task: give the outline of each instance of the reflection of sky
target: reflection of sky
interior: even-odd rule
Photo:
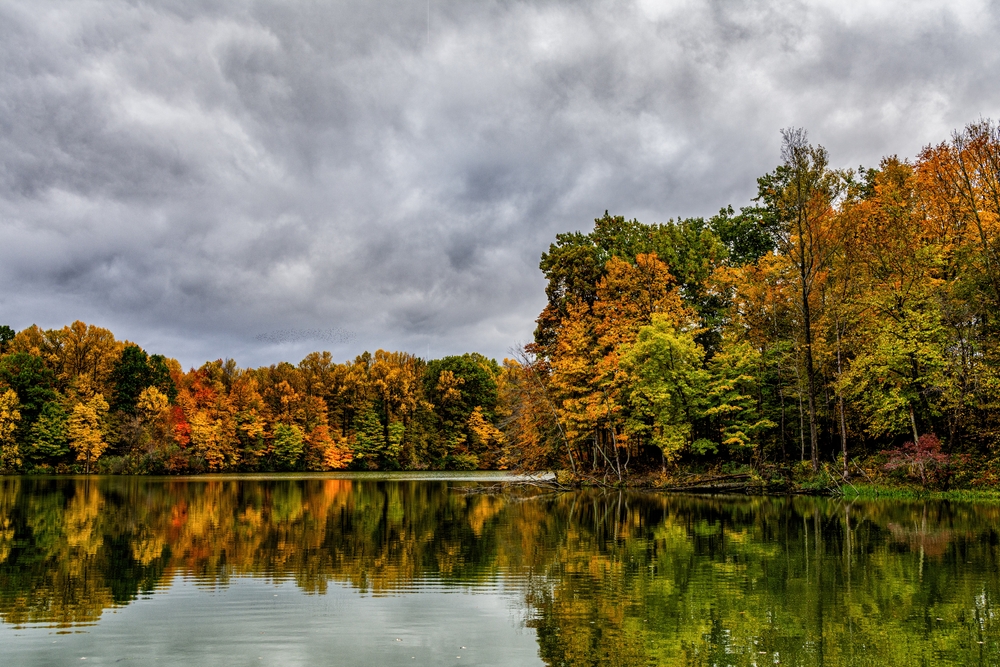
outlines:
[[[516,594],[498,587],[454,588],[432,586],[414,593],[380,597],[360,594],[351,587],[331,583],[325,594],[305,594],[292,582],[273,584],[260,579],[234,578],[227,587],[205,588],[188,579],[178,578],[164,591],[104,613],[98,625],[73,630],[66,635],[53,628],[20,628],[0,624],[0,649],[3,664],[29,667],[56,664],[256,665],[307,666],[324,665],[541,665],[534,629],[523,627],[523,612]]]

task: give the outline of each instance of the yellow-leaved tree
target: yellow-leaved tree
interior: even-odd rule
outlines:
[[[85,463],[85,472],[90,473],[91,462],[96,462],[108,446],[101,429],[100,419],[107,413],[109,406],[102,394],[96,394],[90,399],[76,403],[69,418],[69,432],[70,448],[77,453],[77,460]]]
[[[21,418],[19,407],[19,401],[15,391],[9,389],[0,394],[0,470],[12,470],[20,467],[21,461],[18,445],[14,437],[15,431]]]
[[[138,397],[137,404],[138,411],[146,422],[152,421],[161,415],[167,408],[169,404],[169,398],[154,386],[144,388]]]
[[[504,444],[504,434],[485,417],[482,406],[476,406],[471,413],[467,422],[467,427],[473,441],[473,446],[479,451],[484,453],[480,458],[480,463],[493,467],[499,465],[499,460]]]
[[[149,386],[141,391],[136,403],[137,413],[143,428],[142,442],[148,452],[153,452],[169,439],[170,435],[169,410],[169,400],[167,396],[154,386]]]
[[[239,452],[236,446],[236,426],[231,413],[221,404],[218,409],[208,410],[199,410],[190,416],[191,442],[195,453],[203,458],[210,470],[216,471],[235,466],[239,460]]]

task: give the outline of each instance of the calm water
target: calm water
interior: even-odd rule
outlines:
[[[136,664],[207,665],[999,665],[1000,506],[940,503],[855,503],[805,498],[711,499],[625,493],[483,495],[462,490],[476,484],[458,477],[437,479],[308,476],[276,478],[0,478],[0,665]]]

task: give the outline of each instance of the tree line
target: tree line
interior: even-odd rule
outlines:
[[[46,330],[33,326],[16,333],[5,326],[0,349],[0,467],[7,471],[59,471],[149,473],[363,469],[457,469],[494,468],[503,465],[497,421],[499,364],[475,353],[427,361],[403,352],[366,352],[348,363],[334,363],[329,352],[310,353],[297,366],[286,362],[262,368],[241,368],[231,359],[210,362],[185,372],[176,360],[147,352],[129,341],[118,341],[109,330],[77,321],[61,329]]]
[[[728,206],[714,216],[647,224],[604,213],[591,231],[559,234],[539,263],[548,283],[533,340],[501,364],[474,353],[428,361],[406,353],[377,351],[337,364],[328,352],[312,353],[300,362],[247,370],[220,359],[184,373],[178,363],[81,322],[56,330],[0,330],[0,467],[6,470],[79,468],[141,472],[435,468],[555,468],[621,478],[637,469],[806,461],[814,471],[827,463],[848,476],[851,462],[872,456],[921,480],[958,460],[975,462],[976,483],[996,484],[1000,474],[1000,126],[984,119],[925,149],[913,161],[887,156],[875,168],[837,169],[802,130],[784,130],[780,165],[758,179],[754,203],[737,211]]]

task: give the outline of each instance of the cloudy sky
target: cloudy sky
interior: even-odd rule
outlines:
[[[0,0],[0,325],[58,327],[80,318],[189,365],[229,355],[245,366],[297,360],[312,348],[329,348],[339,361],[378,347],[435,356],[476,350],[500,358],[516,341],[528,341],[545,297],[537,260],[558,231],[585,230],[606,210],[648,222],[712,214],[725,204],[745,205],[754,192],[756,177],[776,166],[781,127],[804,126],[838,166],[874,165],[886,153],[909,157],[974,119],[1000,116],[1000,8],[989,2],[716,1],[304,0],[220,1]],[[300,331],[284,343],[276,331]]]

